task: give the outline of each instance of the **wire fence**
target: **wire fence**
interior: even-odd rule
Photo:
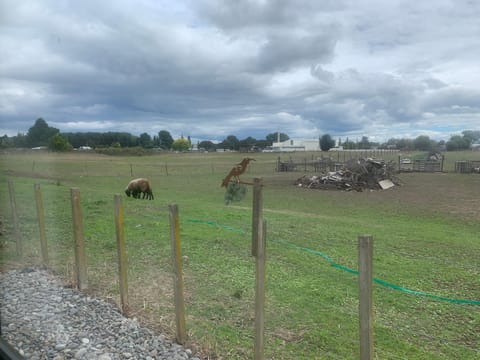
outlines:
[[[411,289],[374,277],[373,281],[378,284],[391,289],[400,291],[407,294],[424,297],[428,297],[436,300],[459,304],[480,305],[480,300],[475,300],[451,298]],[[301,246],[285,240],[269,240],[307,253],[317,255],[324,259],[333,267],[348,273],[358,275],[359,271],[337,263],[328,255],[320,251],[312,249],[307,247]],[[194,219],[185,219],[189,222],[206,224],[215,227],[225,229],[243,234],[247,233],[244,230],[229,226],[219,224],[213,221]]]
[[[384,287],[407,294],[422,297],[426,297],[438,301],[447,302],[455,304],[472,305],[480,305],[480,300],[474,300],[451,298],[416,290],[411,289],[394,284],[378,278],[373,278],[373,282]],[[334,268],[353,275],[359,275],[359,271],[340,264],[335,261],[328,255],[318,250],[299,245],[290,241],[275,239],[271,239],[270,242],[296,250],[320,257],[329,263]],[[200,224],[242,235],[247,235],[248,232],[234,226],[224,225],[212,220],[206,220],[191,218],[186,218],[183,223]],[[41,255],[44,262],[48,264],[48,255],[44,253],[43,244],[41,247]],[[37,206],[37,213],[39,214],[43,211],[41,206]],[[83,272],[77,268],[71,271],[77,274]],[[21,252],[22,247],[21,243],[17,247],[17,252]],[[15,206],[12,210],[12,215],[17,213]],[[81,284],[82,280],[77,278],[77,283]],[[81,225],[74,226],[75,229],[81,227]],[[40,235],[40,240],[43,241],[43,235]],[[167,273],[171,271],[168,267]],[[95,267],[95,272],[99,269]],[[37,191],[37,186],[34,190]],[[38,216],[39,220],[42,217]],[[100,284],[95,285],[100,287]],[[80,234],[79,237],[84,236]],[[18,224],[14,227],[17,228]]]

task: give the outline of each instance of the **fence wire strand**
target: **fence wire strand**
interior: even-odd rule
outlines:
[[[457,304],[480,305],[480,300],[459,299],[440,296],[421,291],[411,289],[394,284],[374,277],[372,281],[382,286],[395,290],[417,296],[427,297],[435,300],[448,302]],[[340,270],[353,274],[358,275],[358,271],[347,267],[337,263],[328,255],[316,250],[301,246],[295,244],[284,240],[274,240],[272,241],[299,250],[312,254],[320,256],[331,264],[330,265]],[[220,224],[214,221],[191,219],[186,219],[186,221],[194,223],[199,223],[208,225],[245,234],[244,230]]]

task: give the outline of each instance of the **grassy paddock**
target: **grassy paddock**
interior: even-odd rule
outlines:
[[[167,204],[176,203],[180,210],[183,249],[189,345],[215,359],[252,359],[254,314],[254,260],[250,255],[252,190],[242,201],[225,206],[220,183],[232,166],[245,156],[237,153],[169,154],[135,157],[114,157],[92,154],[11,153],[0,157],[0,205],[3,230],[0,261],[1,270],[40,262],[39,234],[34,203],[33,185],[38,182],[42,189],[51,269],[73,282],[73,234],[71,218],[70,187],[80,188],[88,266],[89,292],[119,303],[113,200],[114,194],[121,193],[131,177],[143,176],[151,178],[155,201],[143,201],[124,197],[126,238],[129,263],[129,286],[132,315],[173,336],[174,319],[169,226]],[[264,179],[264,215],[268,223],[267,252],[266,357],[274,359],[354,359],[359,357],[357,276],[332,265],[322,255],[328,255],[337,265],[357,269],[357,236],[370,233],[374,238],[374,276],[402,287],[452,299],[480,300],[479,190],[480,176],[449,173],[435,174],[408,173],[399,175],[404,185],[385,191],[350,192],[311,190],[294,187],[293,182],[304,173],[278,173],[274,171],[278,154],[253,154],[255,158],[242,178],[245,182],[259,176]],[[480,306],[455,303],[412,294],[375,284],[374,288],[376,357],[383,359],[474,359],[479,357],[480,325]],[[21,265],[16,258],[7,183],[9,178],[14,184],[25,253]],[[445,170],[452,172],[455,160],[479,159],[480,153],[446,153]],[[282,158],[311,159],[319,154],[281,154]]]

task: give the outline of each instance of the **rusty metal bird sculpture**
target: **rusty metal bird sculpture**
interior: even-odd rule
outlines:
[[[250,161],[255,161],[255,159],[251,158],[244,158],[241,162],[237,164],[232,168],[228,174],[223,180],[221,186],[224,187],[228,187],[228,185],[232,179],[232,178],[237,182],[235,183],[239,183],[241,182],[239,176],[244,173]]]

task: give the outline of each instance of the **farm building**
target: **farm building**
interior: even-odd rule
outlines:
[[[272,147],[273,151],[278,152],[282,152],[305,151],[320,151],[319,138],[315,139],[291,139],[281,142],[273,142]]]

